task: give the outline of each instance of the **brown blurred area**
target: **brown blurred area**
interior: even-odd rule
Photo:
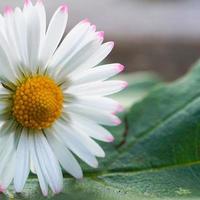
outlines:
[[[97,25],[98,30],[104,30],[106,34],[106,41],[114,40],[116,45],[114,50],[108,59],[113,62],[120,62],[127,67],[127,72],[146,70],[153,70],[160,74],[165,80],[173,80],[185,73],[189,68],[200,56],[200,0],[101,0],[97,1],[93,0],[44,0],[47,10],[48,20],[60,3],[65,3],[69,5],[69,24],[67,30],[71,28],[82,19],[87,18],[93,23]],[[8,0],[6,1],[0,1],[0,7],[2,11],[4,6],[9,5],[15,7],[16,5],[23,6],[23,0]]]
[[[200,45],[199,41],[170,41],[172,40],[165,41],[159,40],[153,41],[147,40],[134,41],[128,42],[118,42],[112,54],[111,58],[113,62],[120,60],[120,62],[127,66],[126,70],[127,74],[129,72],[144,70],[151,70],[161,75],[164,80],[169,81],[174,80],[179,77],[186,73],[193,63],[194,64],[200,57]]]

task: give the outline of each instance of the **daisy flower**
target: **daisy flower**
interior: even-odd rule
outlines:
[[[0,80],[1,84],[0,91],[0,157],[1,161],[0,170],[0,188],[3,192],[13,181],[16,192],[22,191],[30,171],[36,174],[43,194],[48,196],[48,187],[55,193],[62,191],[63,183],[62,169],[78,179],[83,177],[81,168],[74,155],[78,157],[90,166],[95,168],[99,165],[96,157],[104,157],[105,153],[102,149],[93,139],[111,143],[114,137],[101,125],[114,126],[120,124],[120,120],[115,114],[123,109],[119,103],[113,100],[108,96],[121,90],[127,86],[126,82],[115,80],[106,80],[122,71],[124,67],[119,64],[98,65],[108,55],[114,46],[113,42],[103,43],[104,33],[96,31],[96,27],[86,20],[80,22],[61,40],[65,31],[68,18],[68,9],[66,5],[60,6],[51,19],[48,27],[46,27],[46,15],[43,3],[39,0],[34,6],[30,0],[26,0],[23,9],[6,7],[3,15],[0,16]]]

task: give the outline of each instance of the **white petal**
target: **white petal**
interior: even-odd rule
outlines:
[[[14,176],[14,170],[16,166],[15,163],[15,159],[16,153],[15,155],[14,133],[10,134],[8,139],[3,145],[3,151],[1,151],[0,155],[1,159],[0,172],[0,183],[1,187],[5,188],[6,189],[11,182]]]
[[[29,162],[30,164],[29,155],[29,148],[28,135],[28,131],[27,129],[23,129],[18,145],[16,154],[17,166],[15,170],[14,183],[15,188],[16,192],[20,192],[22,191],[25,184],[27,178],[29,174],[30,169]]]
[[[8,7],[5,11],[4,13],[5,25],[6,36],[9,47],[11,50],[9,51],[12,51],[12,57],[14,63],[15,61],[15,65],[19,64],[21,61],[18,45],[18,35],[16,33],[15,16],[15,14],[12,9]]]
[[[90,107],[72,104],[71,106],[69,103],[69,106],[64,108],[64,112],[69,113],[67,112],[77,113],[77,114],[85,116],[87,118],[91,119],[100,124],[106,125],[109,126],[116,126],[120,124],[121,123],[120,119],[116,116],[115,115],[108,113],[110,112],[103,111],[99,109],[92,108]]]
[[[46,13],[45,8],[42,1],[38,1],[36,4],[36,6],[35,6],[39,16],[40,26],[40,40],[41,38],[40,45],[41,45],[44,39],[46,32]]]
[[[94,155],[98,157],[105,157],[105,153],[103,149],[92,139],[83,131],[79,125],[76,124],[78,123],[73,123],[74,121],[72,120],[71,126],[72,128],[75,132],[81,141],[84,141],[84,143],[88,150]]]
[[[2,174],[4,170],[6,163],[8,163],[9,160],[11,155],[12,155],[14,148],[14,134],[12,133],[13,134],[8,134],[8,137],[2,138],[4,139],[4,143],[2,143],[0,155],[1,157],[0,173],[1,174]]]
[[[42,133],[43,132],[38,132],[40,133],[36,133],[34,137],[35,142],[35,146],[39,162],[43,173],[45,177],[47,182],[51,188],[54,193],[59,193],[62,189],[63,185],[62,174],[59,164],[54,155],[46,139]]]
[[[105,43],[99,47],[97,51],[89,58],[83,62],[80,66],[77,67],[77,70],[74,70],[71,74],[70,76],[75,76],[76,73],[81,73],[90,68],[92,68],[97,65],[107,57],[108,55],[112,50],[114,46],[114,43],[112,42],[109,42]]]
[[[15,27],[14,31],[15,35],[15,39],[17,47],[17,51],[19,51],[20,56],[19,54],[20,60],[18,61],[18,65],[21,64],[20,62],[22,62],[23,67],[24,66],[28,66],[28,59],[27,42],[27,31],[26,22],[22,12],[19,8],[16,8],[15,11],[14,21],[14,25],[13,26]],[[17,66],[17,63],[16,64]]]
[[[27,41],[28,53],[29,67],[31,67],[32,72],[35,73],[38,67],[38,61],[40,42],[40,24],[39,15],[36,8],[31,5],[33,4],[29,3],[28,4],[28,5],[24,7],[24,13],[27,26]]]
[[[12,118],[11,120],[6,120],[2,125],[1,123],[0,130],[0,142],[4,141],[2,140],[5,138],[11,137],[10,136],[10,135],[13,131],[14,126],[14,122]],[[3,148],[2,146],[4,145],[0,145],[0,153],[1,151],[2,147]],[[5,141],[3,142],[4,144],[5,142]]]
[[[11,81],[15,81],[16,80],[14,71],[12,69],[12,59],[9,53],[8,43],[7,42],[1,33],[0,34],[0,77],[1,81],[3,79],[7,79]]]
[[[30,169],[33,174],[36,174],[36,170],[34,164],[33,158],[32,158],[30,154]]]
[[[80,166],[74,157],[69,150],[65,147],[63,143],[59,141],[58,140],[54,134],[49,132],[46,136],[54,152],[62,167],[69,173],[73,176],[77,178],[78,179],[82,178],[83,174]]]
[[[75,98],[74,98],[72,103],[71,104],[71,105],[75,104],[79,104],[85,106],[87,106],[93,108],[100,109],[100,110],[112,113],[122,112],[123,111],[123,107],[116,101],[112,99],[107,97],[91,96],[79,96]]]
[[[29,145],[31,158],[33,161],[35,169],[36,172],[39,180],[39,182],[43,195],[46,196],[48,195],[48,185],[46,179],[44,175],[44,172],[42,171],[42,167],[38,158],[37,152],[36,151],[34,135],[36,133],[31,133],[29,136]]]
[[[99,40],[93,39],[95,40],[90,41],[83,46],[83,48],[82,48],[70,59],[65,60],[63,64],[62,62],[62,67],[57,76],[60,81],[65,80],[68,74],[72,71],[74,71],[75,68],[80,65],[86,60],[97,50],[100,45],[101,41]]]
[[[90,25],[89,23],[81,22],[73,28],[67,35],[61,44],[56,51],[54,55],[50,64],[50,65],[53,69],[56,67],[60,66],[63,61],[67,59],[70,59],[80,48],[80,44],[82,40],[88,32]]]
[[[69,93],[70,93],[76,96],[80,95],[83,96],[93,95],[98,96],[105,96],[113,94],[118,92],[127,87],[127,82],[123,81],[106,81],[102,82],[100,81],[96,81],[98,82],[94,82],[78,85],[72,86],[68,88],[69,89],[64,92]]]
[[[77,74],[76,76],[72,77],[71,78],[74,84],[79,84],[91,82],[98,81],[103,81],[121,72],[124,68],[124,66],[120,64],[107,64],[109,65],[104,65],[93,68],[86,71],[85,73],[81,74]]]
[[[67,74],[74,70],[86,60],[94,54],[94,53],[99,47],[102,42],[102,37],[99,36],[95,31],[92,25],[91,27],[88,21],[82,21],[69,33],[61,44],[61,45],[56,52],[50,65],[53,75],[55,74],[54,70],[56,66],[59,71],[60,69],[59,75],[56,76],[62,81],[63,77],[66,77]]]
[[[68,15],[67,6],[63,5],[64,6],[59,7],[53,16],[50,22],[44,41],[40,50],[40,59],[41,65],[45,67],[47,63],[55,51],[64,33],[66,26],[68,18]]]
[[[4,115],[6,113],[4,112],[8,112],[6,110],[9,104],[8,103],[4,101],[0,101],[0,115]]]
[[[3,173],[0,176],[1,188],[5,188],[6,189],[11,183],[13,179],[14,175],[14,171],[17,166],[16,163],[16,154],[14,150],[12,153],[12,155],[10,155],[9,160],[5,168]]]
[[[3,38],[6,38],[5,25],[5,21],[4,17],[0,14],[0,30],[1,34],[5,37]]]
[[[79,115],[70,113],[70,118],[72,118],[75,125],[80,126],[80,128],[84,133],[93,138],[102,141],[107,142],[111,142],[115,139],[114,138],[110,133],[110,132],[92,120],[90,120]]]
[[[15,81],[16,79],[15,75],[16,59],[16,54],[17,54],[15,50],[17,49],[13,48],[12,39],[14,38],[9,38],[9,33],[13,31],[9,28],[13,27],[11,23],[10,25],[10,20],[13,21],[9,18],[12,18],[13,20],[13,16],[11,17],[12,16],[4,18],[0,15],[1,22],[5,24],[4,26],[3,24],[4,30],[5,31],[0,31],[0,73],[0,77],[6,78],[10,80],[11,81]],[[9,23],[6,21],[9,20]],[[8,29],[10,30],[9,32]],[[11,13],[9,14],[11,15]],[[13,12],[12,14],[13,15]],[[13,36],[13,33],[12,34]]]
[[[98,163],[94,155],[90,153],[90,152],[86,147],[84,144],[84,141],[80,141],[80,139],[76,134],[74,130],[72,130],[68,125],[64,126],[58,122],[56,122],[54,127],[53,129],[55,133],[59,138],[62,142],[63,141],[67,148],[68,148],[85,162],[92,167],[96,168],[98,165]]]

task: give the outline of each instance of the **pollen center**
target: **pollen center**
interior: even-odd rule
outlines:
[[[47,128],[51,126],[55,120],[59,118],[61,114],[63,103],[63,95],[62,91],[60,87],[56,85],[55,81],[46,76],[36,76],[27,79],[18,87],[14,96],[13,97],[13,115],[18,123],[19,123],[24,127],[34,129],[40,129]]]

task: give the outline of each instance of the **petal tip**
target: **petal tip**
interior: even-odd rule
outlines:
[[[115,139],[112,135],[111,136],[107,136],[106,139],[108,142],[113,142]]]
[[[98,168],[98,163],[96,164],[95,165],[94,163],[93,168]]]
[[[55,194],[57,194],[61,193],[63,189],[56,189],[55,192]]]
[[[31,0],[24,0],[24,6],[26,6],[26,7],[30,5],[31,4]]]
[[[83,20],[80,22],[83,24],[90,24],[89,20],[87,18]]]
[[[101,31],[97,33],[98,37],[101,37],[99,38],[103,39],[105,34],[104,31]]]
[[[48,195],[48,190],[43,190],[45,189],[41,190],[44,197],[47,197]]]
[[[115,119],[114,122],[115,125],[117,126],[121,124],[121,120],[119,119]]]
[[[82,173],[74,178],[76,178],[76,180],[81,181],[83,180],[83,174]]]
[[[8,15],[9,14],[13,13],[13,8],[10,6],[6,6],[4,9],[4,14]]]
[[[112,48],[113,48],[115,44],[114,41],[110,41],[109,44],[111,47]]]
[[[120,64],[118,64],[116,68],[118,73],[122,72],[123,70],[124,72],[125,66],[121,64]]]
[[[0,193],[4,193],[6,189],[1,185],[0,186]]]
[[[105,156],[105,152],[99,156],[102,158],[105,158],[106,154]]]
[[[68,6],[65,4],[64,4],[60,6],[60,11],[63,13],[67,13],[68,11]]]
[[[92,31],[94,31],[95,33],[96,29],[96,25],[92,25],[91,27]]]
[[[120,104],[117,106],[117,110],[115,111],[119,112],[123,112],[124,111],[124,107]]]
[[[38,4],[42,4],[43,6],[43,0],[37,0],[37,1]]]
[[[122,82],[122,86],[124,89],[128,87],[128,82],[124,81]]]

